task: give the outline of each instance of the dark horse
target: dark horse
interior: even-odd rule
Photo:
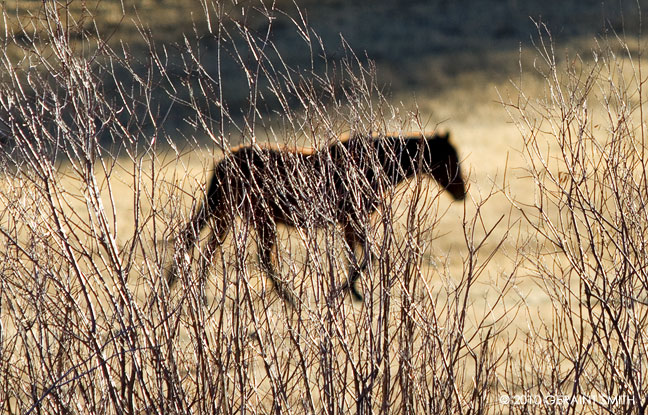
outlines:
[[[197,241],[201,229],[211,220],[214,231],[202,261],[201,272],[205,273],[216,247],[222,243],[237,214],[256,230],[259,261],[281,297],[294,305],[294,298],[278,277],[272,262],[271,253],[276,241],[276,227],[278,223],[305,228],[318,228],[338,223],[342,225],[351,260],[349,275],[343,288],[349,289],[355,298],[361,300],[362,296],[355,285],[360,274],[371,260],[367,250],[365,224],[367,216],[376,210],[381,199],[381,191],[419,173],[429,174],[457,200],[464,199],[466,190],[460,170],[458,156],[446,133],[427,137],[421,134],[378,136],[355,135],[347,139],[341,139],[321,150],[305,149],[289,149],[281,147],[252,145],[237,148],[217,164],[203,203],[187,226],[180,240],[181,258],[187,258],[186,253]],[[363,263],[358,267],[354,249],[359,244],[363,251]],[[169,274],[168,283],[171,287],[176,279],[177,268]]]

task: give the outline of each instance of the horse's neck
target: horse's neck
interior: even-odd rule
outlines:
[[[415,140],[407,139],[390,139],[384,141],[382,145],[389,144],[383,150],[385,155],[381,160],[383,170],[387,178],[393,186],[415,175],[417,168],[416,160],[412,160],[410,156],[417,153],[419,144]]]
[[[355,137],[348,140],[334,144],[328,148],[328,152],[336,163],[345,163],[349,161],[348,156],[355,160],[357,168],[365,169],[364,173],[371,180],[375,179],[376,167],[375,162],[379,162],[380,175],[386,178],[390,184],[395,185],[413,176],[418,168],[417,161],[410,158],[418,152],[419,140],[392,137],[378,138]],[[364,143],[355,140],[366,140]]]

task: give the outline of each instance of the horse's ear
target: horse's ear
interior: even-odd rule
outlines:
[[[448,141],[449,141],[450,135],[449,131],[444,133],[440,134],[438,137],[443,140]]]

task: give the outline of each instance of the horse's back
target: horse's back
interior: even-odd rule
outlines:
[[[226,189],[236,206],[237,213],[243,216],[263,221],[270,219],[296,226],[305,226],[309,224],[320,226],[328,215],[322,211],[327,193],[325,181],[327,176],[316,152],[289,151],[276,146],[262,145],[238,147],[217,164],[214,174]]]

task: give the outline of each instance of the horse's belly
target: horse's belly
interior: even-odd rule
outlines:
[[[304,192],[303,190],[299,192],[289,192],[279,193],[274,201],[274,216],[288,225],[305,228],[316,227],[322,227],[335,222],[336,218],[334,213],[330,207],[331,201],[326,198],[331,196],[321,192]]]

